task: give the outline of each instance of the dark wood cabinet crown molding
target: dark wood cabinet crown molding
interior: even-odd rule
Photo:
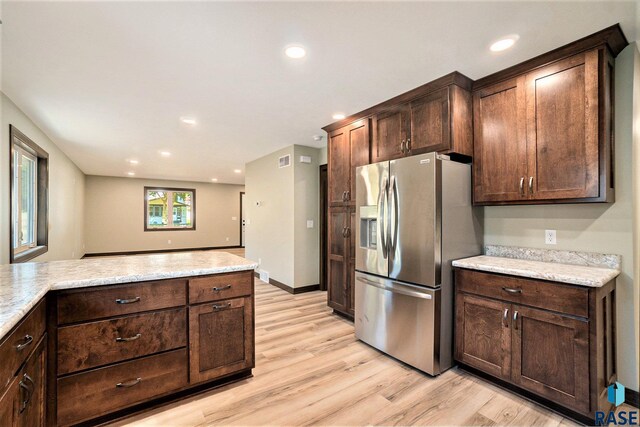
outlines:
[[[473,82],[472,87],[473,91],[517,76],[573,55],[602,46],[606,46],[611,54],[614,58],[629,44],[619,24],[616,24],[612,26],[580,39],[505,69],[481,78]]]
[[[328,133],[348,125],[354,122],[374,115],[379,112],[410,101],[450,85],[456,85],[470,92],[473,82],[471,79],[456,71],[450,73],[404,93],[359,112],[351,115],[341,120],[322,127]]]

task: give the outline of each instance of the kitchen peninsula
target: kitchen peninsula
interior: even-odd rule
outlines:
[[[0,338],[0,419],[17,422],[17,417],[38,423],[45,418],[48,425],[67,425],[107,416],[112,417],[124,409],[134,410],[155,399],[171,397],[250,375],[254,364],[254,302],[253,271],[258,264],[225,252],[206,252],[202,251],[165,254],[5,265],[0,267]]]

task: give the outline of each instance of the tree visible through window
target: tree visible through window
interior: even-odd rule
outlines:
[[[145,187],[145,231],[156,230],[195,229],[195,189],[189,189],[155,188]]]

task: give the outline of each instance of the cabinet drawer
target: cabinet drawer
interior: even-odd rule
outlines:
[[[64,324],[153,310],[174,307],[186,304],[186,280],[163,280],[165,281],[145,282],[112,286],[90,290],[82,289],[61,293],[57,298],[58,310],[58,324]]]
[[[253,291],[253,270],[223,274],[191,279],[189,281],[189,301],[191,304],[195,303],[206,302],[251,295]]]
[[[136,404],[151,398],[187,386],[187,349],[181,349],[169,352],[65,377],[57,380],[57,400],[58,404],[57,421],[59,425],[66,425],[86,420]]]
[[[58,329],[58,374],[61,375],[142,356],[186,346],[186,308],[181,308],[134,315],[113,319],[62,327]]]
[[[35,307],[0,344],[0,386],[0,395],[12,380],[17,371],[34,348],[45,331],[46,307],[44,298]]]
[[[556,283],[481,272],[463,269],[456,269],[456,288],[460,291],[544,309],[588,318],[588,289]]]

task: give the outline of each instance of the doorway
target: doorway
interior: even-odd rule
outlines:
[[[246,213],[245,204],[245,192],[240,192],[240,245],[243,249],[245,246],[245,235],[246,221],[245,217]]]
[[[320,290],[327,290],[327,273],[328,269],[327,262],[328,247],[327,249],[328,233],[327,217],[328,205],[328,189],[327,164],[319,166],[319,208],[320,212],[319,216],[320,248],[320,273],[319,278],[320,284]]]

